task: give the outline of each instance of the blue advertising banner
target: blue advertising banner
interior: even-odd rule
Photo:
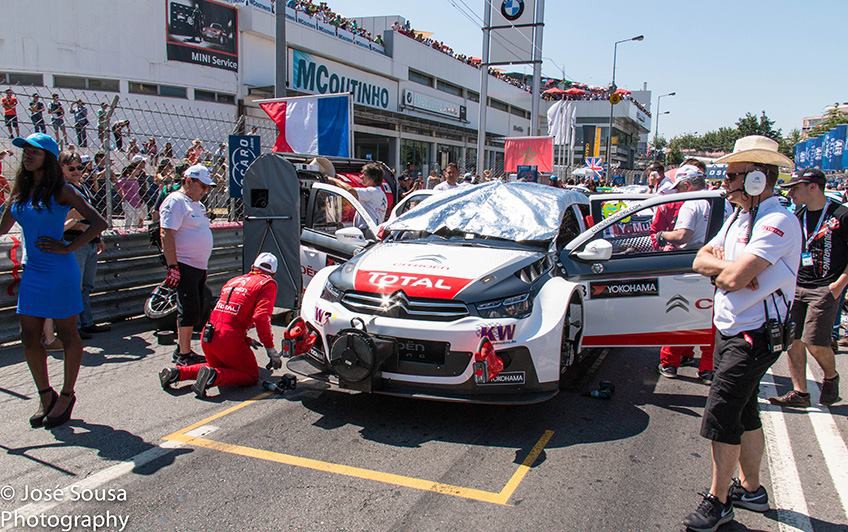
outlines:
[[[252,163],[260,154],[261,149],[260,144],[260,136],[256,135],[230,135],[228,144],[229,162],[229,198],[242,198],[242,189],[244,176],[248,168]]]
[[[811,148],[810,167],[816,167],[821,168],[822,160],[822,137],[816,137],[809,140]]]
[[[831,161],[832,151],[831,147],[832,143],[832,138],[831,131],[829,131],[821,136],[822,148],[822,154],[821,169],[826,171],[831,169]]]
[[[848,136],[848,124],[843,124],[833,128],[833,139],[832,156],[831,161],[833,170],[842,170],[846,168],[845,163],[845,148],[846,136]]]
[[[805,150],[805,142],[798,142],[794,147],[794,162],[796,168],[805,168],[806,153]],[[709,167],[708,172],[709,174]]]

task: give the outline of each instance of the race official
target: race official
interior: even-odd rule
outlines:
[[[205,397],[207,389],[212,386],[240,386],[253,385],[258,381],[259,373],[255,356],[251,350],[248,330],[255,326],[259,337],[274,368],[279,369],[282,365],[281,357],[275,348],[271,326],[271,317],[277,292],[277,284],[273,277],[277,270],[278,260],[273,254],[265,252],[258,256],[247,274],[234,277],[223,286],[220,296],[203,331],[202,348],[207,360],[206,364],[198,364],[162,369],[159,374],[162,387],[166,389],[180,381],[195,380],[192,389],[199,398]]]
[[[191,350],[191,337],[194,326],[202,319],[206,274],[213,243],[213,239],[205,207],[200,200],[215,184],[204,165],[194,165],[185,170],[182,187],[168,195],[159,207],[162,244],[167,266],[166,286],[177,289],[177,316],[178,345],[172,358],[177,364],[185,365],[195,362],[199,355]]]
[[[796,324],[796,339],[788,350],[790,375],[794,388],[784,395],[768,398],[772,404],[795,407],[806,407],[811,405],[806,378],[806,351],[810,352],[823,371],[824,376],[819,401],[822,405],[830,405],[839,400],[839,376],[836,370],[835,356],[832,346],[832,328],[838,312],[841,296],[848,283],[848,209],[836,202],[830,201],[825,195],[826,175],[817,168],[809,168],[781,188],[789,188],[789,196],[796,206],[796,213],[802,229],[802,244],[801,263],[792,311],[792,317]]]
[[[801,251],[801,230],[796,218],[783,208],[773,194],[780,166],[792,167],[792,162],[778,151],[778,143],[766,137],[754,135],[741,138],[735,143],[734,152],[717,160],[728,164],[724,186],[736,210],[713,239],[698,252],[693,267],[698,273],[713,278],[717,289],[714,300],[714,323],[719,332],[715,354],[715,376],[706,402],[700,434],[712,442],[712,480],[710,488],[697,508],[684,519],[683,524],[693,530],[713,530],[734,519],[734,506],[756,511],[768,511],[768,495],[759,478],[764,442],[757,397],[760,379],[779,356],[787,339],[789,305],[794,296]],[[738,465],[739,479],[731,478]]]

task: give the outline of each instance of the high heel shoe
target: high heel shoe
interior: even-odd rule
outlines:
[[[57,416],[53,416],[47,415],[44,419],[43,426],[48,429],[59,426],[67,422],[71,418],[72,412],[76,399],[74,392],[69,393],[61,392],[62,396],[71,398],[70,402],[63,413]]]
[[[32,428],[37,428],[42,426],[47,414],[53,407],[58,398],[58,394],[54,391],[52,387],[47,388],[42,390],[38,390],[39,398],[39,407],[35,414],[28,419]],[[41,402],[41,395],[48,393],[49,391],[51,395],[51,398],[47,407],[45,409],[43,402]]]

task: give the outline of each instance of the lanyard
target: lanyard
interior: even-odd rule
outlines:
[[[830,202],[829,198],[826,202],[816,226],[811,236],[808,237],[807,232],[807,210],[805,210],[803,218],[802,229],[805,243],[804,250],[807,251],[812,241],[814,240],[820,229],[822,224],[827,216],[827,210]]]

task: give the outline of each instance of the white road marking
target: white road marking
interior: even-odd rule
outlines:
[[[773,393],[775,386],[770,369],[761,382],[760,403],[761,418],[763,425],[771,483],[771,490],[774,500],[772,507],[777,508],[779,530],[783,532],[795,531],[812,532],[813,528],[801,483],[783,413],[781,407],[768,403],[763,388],[767,389],[769,393]]]
[[[185,434],[192,437],[198,438],[203,437],[219,429],[217,426],[209,425],[203,425],[195,429],[187,432]]]
[[[66,486],[64,490],[67,494],[73,487],[79,491],[88,490],[93,490],[130,472],[137,468],[152,462],[170,453],[175,449],[185,447],[179,442],[167,441],[140,453],[123,462],[114,465],[89,476],[75,483]],[[31,503],[18,508],[15,512],[24,518],[31,516],[43,515],[53,508],[63,503],[65,501],[52,501],[41,503]]]
[[[818,405],[807,409],[817,439],[826,464],[841,503],[844,515],[848,516],[848,450],[829,408],[823,405]],[[808,391],[817,389],[817,385],[813,380],[807,379]],[[808,363],[807,374],[814,375]]]

